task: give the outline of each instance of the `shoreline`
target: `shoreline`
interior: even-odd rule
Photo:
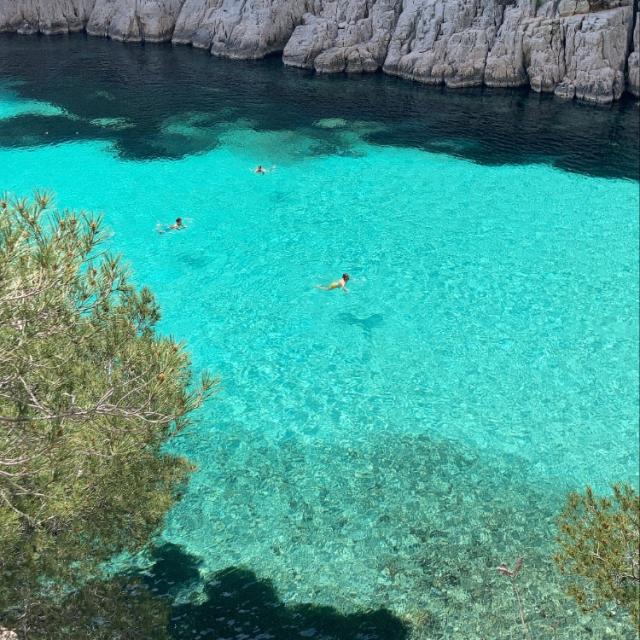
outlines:
[[[278,54],[284,65],[308,70],[323,75],[381,73],[424,84],[455,89],[472,87],[517,88],[526,86],[538,93],[550,93],[563,100],[611,105],[626,93],[640,98],[640,18],[636,1],[609,0],[606,8],[592,6],[585,0],[572,3],[564,0],[557,7],[550,0],[504,2],[487,0],[473,6],[466,0],[459,4],[444,0],[442,16],[430,0],[374,0],[366,10],[354,5],[338,15],[320,2],[308,7],[306,0],[272,0],[266,4],[252,0],[232,8],[209,8],[200,0],[174,0],[161,10],[156,7],[138,8],[97,1],[72,0],[64,6],[56,0],[38,0],[35,7],[21,0],[12,8],[0,9],[0,33],[53,36],[79,32],[129,43],[168,43],[208,50],[214,56],[237,60],[256,60]]]

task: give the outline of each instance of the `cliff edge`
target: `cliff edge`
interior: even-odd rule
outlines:
[[[233,58],[258,58],[281,51],[285,64],[325,73],[382,71],[429,84],[444,84],[450,87],[480,86],[511,87],[528,85],[537,92],[552,92],[559,97],[607,104],[619,98],[625,90],[640,97],[640,0],[0,0],[0,30],[29,34],[57,34],[83,30],[87,33],[127,41],[169,41],[209,49],[212,54]]]

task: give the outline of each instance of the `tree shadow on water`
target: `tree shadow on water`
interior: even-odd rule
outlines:
[[[183,603],[174,599],[180,590],[196,584],[200,579],[200,561],[174,544],[164,544],[153,552],[154,566],[141,578],[156,596],[170,600],[169,637],[179,640],[194,638],[216,640],[292,640],[296,638],[314,638],[318,640],[405,640],[408,636],[408,628],[386,609],[352,614],[343,614],[332,608],[310,604],[288,605],[280,601],[271,580],[259,578],[247,568],[229,568],[209,576],[203,590],[204,597],[198,597],[196,601]]]

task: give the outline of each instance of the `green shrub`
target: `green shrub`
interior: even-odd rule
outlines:
[[[613,486],[613,497],[596,497],[589,486],[583,494],[573,492],[569,495],[563,512],[559,520],[559,532],[558,541],[560,549],[555,558],[560,570],[572,578],[569,592],[584,610],[595,609],[613,601],[628,610],[635,624],[640,628],[640,498],[629,484]]]

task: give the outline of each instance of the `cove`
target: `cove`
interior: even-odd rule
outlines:
[[[0,189],[24,195],[39,187],[53,190],[62,206],[102,211],[113,234],[110,245],[131,263],[136,283],[151,286],[163,309],[162,330],[187,340],[197,369],[206,367],[222,375],[223,389],[174,447],[199,466],[188,490],[167,521],[163,539],[198,559],[200,576],[220,576],[235,566],[271,583],[279,601],[290,607],[306,603],[334,608],[346,616],[384,608],[427,638],[510,637],[517,625],[510,590],[494,570],[499,563],[524,554],[531,611],[539,637],[555,638],[635,636],[623,621],[579,614],[565,598],[552,566],[554,519],[567,491],[590,483],[602,491],[614,480],[637,482],[638,368],[638,112],[631,100],[603,109],[554,101],[519,91],[442,91],[385,77],[321,78],[281,68],[277,61],[239,63],[213,59],[197,51],[166,46],[127,46],[80,36],[56,39],[0,37]],[[319,292],[314,286],[346,271],[352,275],[349,294]],[[178,234],[157,234],[155,228],[181,214],[189,228]],[[258,162],[277,169],[264,177],[251,173]],[[398,637],[394,625],[376,637]]]

